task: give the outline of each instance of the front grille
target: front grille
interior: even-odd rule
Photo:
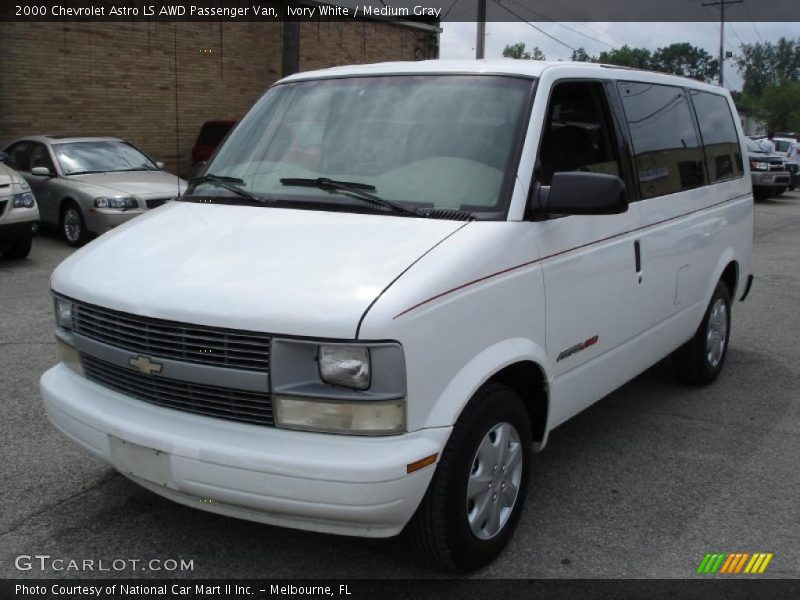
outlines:
[[[75,303],[73,310],[73,331],[82,336],[139,354],[223,367],[268,372],[271,336],[262,333],[206,327],[138,316],[89,305]]]
[[[769,171],[784,171],[785,169],[784,165],[781,163],[771,163],[769,169]]]
[[[168,198],[156,198],[152,199],[146,199],[146,204],[148,209],[153,209],[163,205],[170,199]]]
[[[81,359],[86,377],[90,380],[119,392],[155,405],[208,416],[263,425],[274,426],[271,397],[268,392],[257,392],[190,383],[161,377],[144,375],[134,370],[112,364],[82,352]]]

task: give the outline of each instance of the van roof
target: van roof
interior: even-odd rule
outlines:
[[[361,65],[341,66],[295,74],[281,80],[285,82],[313,79],[353,76],[363,76],[436,73],[469,74],[495,74],[539,78],[546,71],[563,71],[565,75],[616,79],[678,85],[719,93],[727,91],[717,86],[682,77],[642,70],[596,63],[565,61],[549,61],[506,59],[486,59],[484,60],[437,60],[377,63]]]

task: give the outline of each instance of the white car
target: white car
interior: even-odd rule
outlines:
[[[33,236],[37,231],[39,223],[39,210],[34,196],[27,182],[16,172],[2,163],[7,156],[0,152],[0,255],[14,259],[22,259],[27,257],[31,249]]]
[[[54,425],[89,452],[151,491],[184,504],[224,515],[301,529],[366,537],[411,536],[430,564],[454,570],[471,570],[490,561],[507,544],[523,510],[534,453],[543,449],[553,429],[671,353],[683,381],[711,384],[724,365],[734,304],[744,299],[752,282],[753,198],[741,129],[728,91],[677,77],[592,64],[530,61],[433,61],[338,68],[293,75],[272,86],[247,114],[182,199],[119,227],[60,265],[51,278],[62,361],[40,379],[45,408]]]

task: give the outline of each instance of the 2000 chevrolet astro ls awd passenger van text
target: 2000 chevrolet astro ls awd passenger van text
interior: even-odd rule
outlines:
[[[271,87],[240,122],[184,196],[103,236],[62,262],[51,279],[62,361],[40,379],[45,406],[52,422],[67,436],[141,485],[178,502],[230,516],[308,530],[382,538],[405,532],[431,563],[464,571],[487,563],[506,545],[523,511],[533,451],[542,449],[551,430],[672,352],[680,377],[698,385],[713,382],[724,364],[733,303],[745,298],[752,280],[753,198],[740,127],[727,91],[675,77],[595,65],[526,61],[434,62],[338,68],[292,76]]]

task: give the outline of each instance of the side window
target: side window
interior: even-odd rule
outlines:
[[[683,90],[677,87],[635,82],[619,82],[618,85],[631,137],[642,198],[650,198],[699,187],[705,184],[704,160],[688,101]]]
[[[705,149],[707,168],[711,182],[717,182],[744,176],[741,152],[735,124],[726,97],[706,92],[692,91],[691,96],[698,120],[702,139]]]
[[[570,81],[556,84],[551,95],[539,157],[539,179],[543,185],[550,185],[554,173],[566,171],[582,171],[620,175],[620,168],[617,153],[617,143],[611,127],[603,86],[600,82]]]
[[[34,143],[30,154],[29,165],[29,171],[36,167],[47,167],[53,175],[55,173],[55,169],[49,153],[45,145],[38,143]]]
[[[27,142],[19,142],[9,147],[6,151],[8,157],[5,164],[15,170],[22,172],[29,172],[29,160],[33,143]]]

